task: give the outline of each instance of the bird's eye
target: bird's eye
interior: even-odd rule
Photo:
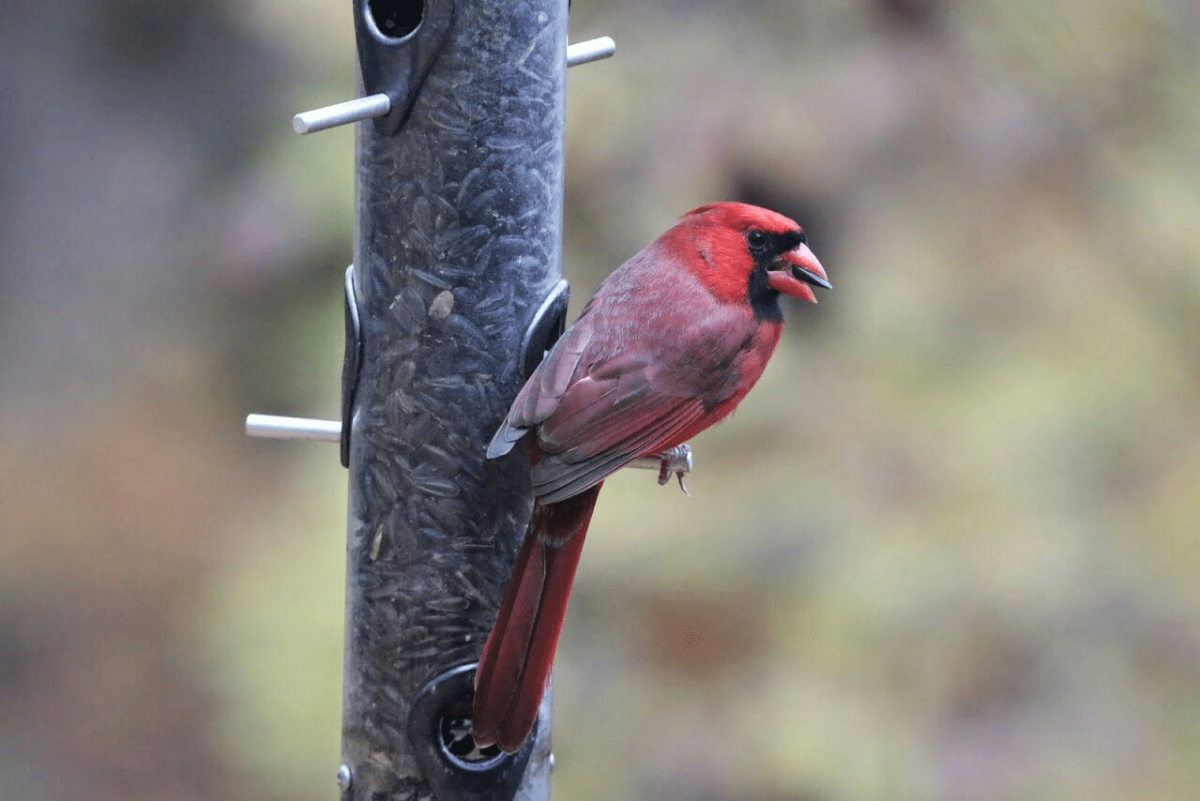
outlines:
[[[760,249],[765,248],[768,242],[768,236],[763,231],[755,229],[749,231],[746,235],[747,241],[751,248],[756,249]]]

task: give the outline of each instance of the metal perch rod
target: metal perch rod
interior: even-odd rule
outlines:
[[[363,121],[387,115],[391,110],[391,100],[387,94],[380,93],[296,114],[291,124],[296,134],[308,134],[351,123]],[[612,38],[605,36],[567,46],[567,67],[574,67],[611,57],[615,54],[616,44]]]
[[[339,442],[343,426],[340,421],[259,414],[250,414],[246,417],[245,428],[247,435],[261,438],[331,442]],[[680,446],[663,455],[668,459],[667,472],[688,474],[693,471],[694,461],[691,450],[686,446]],[[645,457],[630,462],[627,466],[640,469],[663,470],[663,458]]]

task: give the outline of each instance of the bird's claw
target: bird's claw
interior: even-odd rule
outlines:
[[[690,497],[691,495],[684,483],[684,475],[692,470],[693,460],[691,449],[687,444],[682,444],[672,448],[660,455],[660,468],[658,480],[659,485],[665,485],[673,475],[677,478],[680,487],[684,494]]]

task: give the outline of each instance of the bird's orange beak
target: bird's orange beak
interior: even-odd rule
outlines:
[[[800,244],[795,248],[783,254],[772,266],[768,273],[768,283],[774,290],[814,303],[818,302],[812,287],[831,289],[831,285],[821,264],[806,244]]]

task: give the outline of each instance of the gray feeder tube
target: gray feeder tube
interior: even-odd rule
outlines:
[[[549,797],[551,700],[548,692],[535,732],[517,755],[472,753],[468,725],[473,669],[496,612],[533,505],[527,469],[518,458],[487,461],[485,448],[525,377],[562,328],[567,288],[561,281],[562,152],[567,0],[427,0],[423,2],[354,1],[363,95],[388,95],[387,114],[358,125],[354,266],[348,274],[348,339],[344,410],[348,436],[349,520],[342,768],[337,776],[345,799],[544,799]]]

